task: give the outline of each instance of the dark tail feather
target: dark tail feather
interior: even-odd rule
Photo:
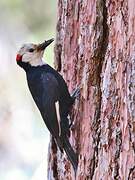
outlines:
[[[69,141],[67,136],[65,135],[63,139],[62,137],[63,141],[63,147],[70,161],[71,162],[75,172],[75,177],[76,175],[78,164],[78,157],[76,153],[74,151]]]

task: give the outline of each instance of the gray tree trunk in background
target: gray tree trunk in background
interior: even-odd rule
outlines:
[[[68,85],[70,92],[78,85],[82,86],[80,99],[75,103],[72,114],[73,126],[71,130],[70,142],[79,155],[79,162],[77,176],[76,180],[110,180],[114,179],[129,180],[135,179],[135,0],[121,0],[117,1],[113,0],[74,0],[70,1],[64,0],[58,0],[58,11],[57,34],[55,52],[55,65],[57,69],[62,74]],[[65,154],[61,154],[52,140],[49,149],[49,154],[48,177],[49,180],[74,180],[74,172]]]

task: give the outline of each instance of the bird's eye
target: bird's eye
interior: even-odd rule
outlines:
[[[30,47],[29,52],[33,52],[34,50],[35,49],[31,48]]]

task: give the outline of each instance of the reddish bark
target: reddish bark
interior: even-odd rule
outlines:
[[[72,117],[74,124],[71,133],[70,142],[79,155],[79,162],[77,175],[76,179],[81,180],[93,179],[96,180],[101,179],[105,180],[114,179],[135,179],[135,44],[135,4],[134,0],[122,0],[118,1],[110,0],[86,0],[82,1],[78,0],[67,1],[63,0],[58,0],[58,12],[57,37],[55,51],[55,63],[57,68],[62,74],[67,83],[71,92],[78,84],[82,86],[80,100],[76,102],[73,110]],[[51,143],[50,148],[48,174],[48,179],[69,180],[74,179],[74,173],[68,160],[65,154],[61,154],[54,143]]]

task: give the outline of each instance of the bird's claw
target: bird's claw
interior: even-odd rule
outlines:
[[[81,87],[79,86],[72,92],[71,97],[74,99],[79,99],[80,95],[80,91]]]

